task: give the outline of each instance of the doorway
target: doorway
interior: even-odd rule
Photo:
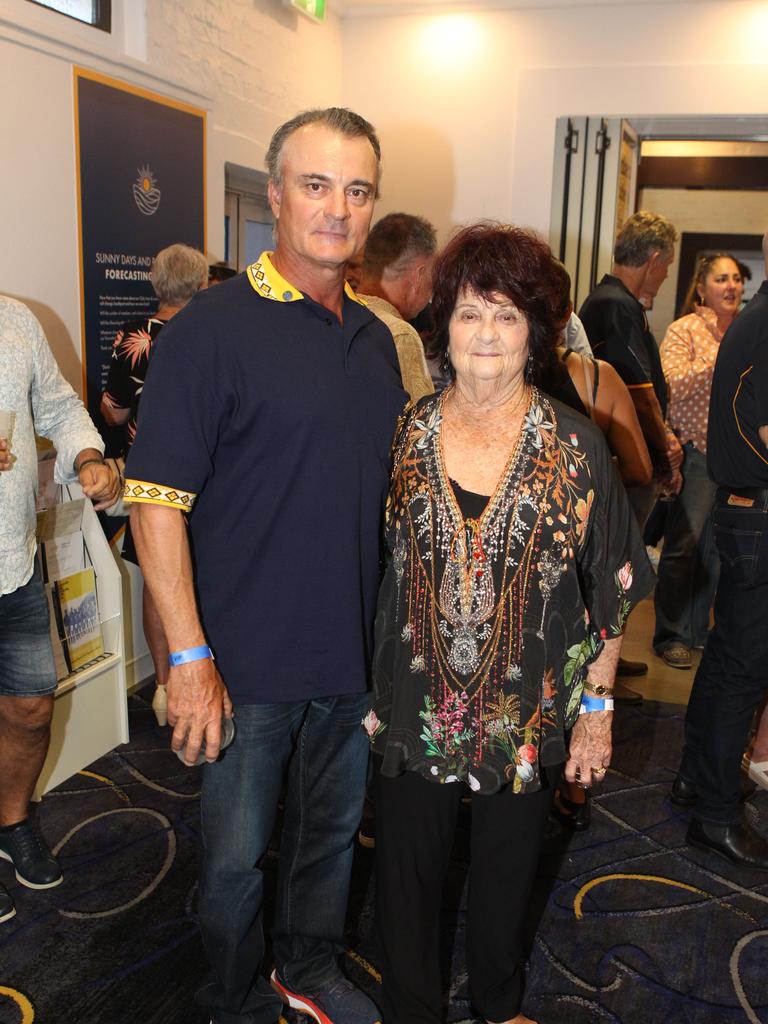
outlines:
[[[729,236],[746,258],[754,248],[754,239],[768,227],[768,121],[764,118],[593,117],[559,117],[556,124],[556,143],[550,223],[550,245],[571,273],[574,304],[576,309],[611,266],[614,240],[625,219],[637,209],[649,209],[669,217],[681,236],[669,277],[671,283],[663,287],[649,316],[650,325],[659,339],[677,314],[676,299],[690,270],[686,253],[698,241],[684,236],[699,235],[702,248],[707,249],[704,236]]]
[[[273,248],[273,231],[274,223],[267,196],[267,174],[234,164],[225,163],[225,259],[229,266],[241,271],[256,260],[262,252]]]

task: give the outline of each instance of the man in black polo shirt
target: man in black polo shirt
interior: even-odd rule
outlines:
[[[665,217],[645,211],[638,211],[627,220],[616,240],[611,274],[606,274],[584,302],[579,312],[595,356],[608,362],[615,368],[629,389],[658,479],[662,477],[669,482],[682,460],[682,448],[666,425],[667,389],[656,340],[649,327],[643,303],[653,299],[666,278],[674,256],[675,228]],[[657,483],[644,488],[628,488],[628,494],[642,529],[655,499]]]
[[[168,719],[174,727],[172,746],[193,763],[205,736],[206,753],[201,812],[203,856],[199,903],[200,928],[213,972],[196,996],[217,1024],[275,1024],[284,1002],[329,1024],[373,1024],[380,1015],[371,1001],[344,978],[339,968],[355,831],[361,816],[368,751],[363,728],[379,570],[381,517],[388,485],[389,449],[397,417],[405,403],[391,332],[343,285],[346,262],[365,244],[379,179],[380,147],[372,126],[351,111],[332,108],[299,115],[275,131],[267,155],[270,203],[276,219],[277,245],[237,277],[201,294],[166,327],[143,391],[138,433],[125,470],[137,551],[169,641]],[[273,944],[275,967],[270,984],[259,974],[263,952],[261,859],[266,853],[285,776],[287,784]],[[230,716],[235,706],[236,739],[217,762],[222,714]]]
[[[707,441],[708,473],[718,486],[714,508],[714,531],[721,567],[715,602],[715,626],[710,632],[692,690],[686,718],[685,746],[679,772],[672,789],[672,803],[695,808],[686,839],[691,845],[708,850],[746,867],[768,870],[768,842],[751,828],[740,812],[740,765],[752,717],[768,685],[768,390],[768,280],[763,285],[726,333],[719,347],[712,386]],[[762,241],[768,276],[768,232]]]
[[[660,484],[671,490],[678,490],[682,482],[679,472],[683,454],[680,444],[666,424],[667,389],[656,340],[649,327],[643,303],[653,299],[666,278],[674,256],[674,246],[677,236],[674,226],[664,216],[640,210],[626,221],[616,240],[611,274],[606,274],[584,302],[579,314],[595,356],[608,362],[615,368],[630,391],[655,471],[655,480],[648,486],[627,488],[627,493],[642,530],[653,506]],[[644,662],[628,662],[621,659],[617,675],[642,675],[648,671]],[[618,683],[615,700],[639,703],[641,696]]]

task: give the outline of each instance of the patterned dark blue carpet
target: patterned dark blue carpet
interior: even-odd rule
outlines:
[[[542,1024],[764,1024],[768,1019],[768,875],[742,870],[685,846],[686,817],[674,812],[666,798],[681,746],[683,709],[671,705],[648,702],[617,713],[615,765],[594,802],[592,829],[579,836],[566,835],[554,820],[548,833],[530,919],[530,959],[525,1012]],[[132,740],[49,794],[38,810],[42,830],[61,858],[66,881],[56,889],[37,893],[17,886],[9,865],[0,861],[0,878],[14,894],[18,915],[0,927],[0,1024],[208,1024],[192,995],[206,967],[194,918],[199,770],[183,768],[167,747],[167,731],[156,728],[145,691],[130,698]],[[462,951],[468,822],[462,819],[446,888],[443,939],[449,1022],[471,1021]],[[358,849],[350,904],[347,972],[376,999],[378,952],[372,913],[373,853]],[[768,793],[759,792],[748,800],[745,811],[756,828],[768,836]],[[273,873],[277,854],[272,854],[266,869]]]

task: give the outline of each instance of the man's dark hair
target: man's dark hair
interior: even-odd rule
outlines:
[[[385,271],[390,271],[395,275],[406,267],[416,256],[433,256],[437,247],[437,238],[435,228],[425,219],[419,216],[402,213],[391,213],[380,219],[372,229],[366,242],[364,258],[365,272],[380,278]]]
[[[350,138],[361,137],[367,138],[373,149],[377,163],[377,196],[380,176],[381,147],[373,126],[360,115],[346,108],[330,107],[322,109],[313,109],[301,112],[277,128],[272,137],[266,154],[265,161],[270,180],[278,187],[282,182],[282,152],[285,141],[298,129],[311,124],[323,124],[335,131]]]

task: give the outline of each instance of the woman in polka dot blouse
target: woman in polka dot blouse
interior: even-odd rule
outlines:
[[[719,569],[716,551],[712,540],[710,515],[716,486],[708,479],[706,464],[706,439],[712,377],[720,341],[740,309],[744,286],[739,265],[731,255],[721,252],[700,257],[686,300],[684,315],[670,325],[660,347],[662,366],[670,389],[668,419],[684,448],[683,487],[678,497],[669,504],[655,596],[656,623],[653,649],[672,667],[683,669],[691,668],[691,649],[703,646],[709,626],[709,616]]]

